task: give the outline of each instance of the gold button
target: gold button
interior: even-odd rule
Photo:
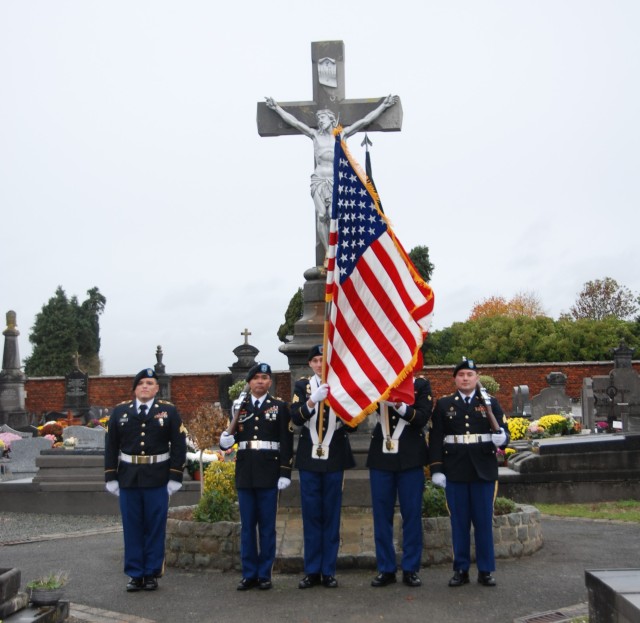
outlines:
[[[141,427],[144,428],[145,428],[146,424],[144,423],[142,423]]]
[[[141,455],[145,455],[145,452],[143,451],[142,450]]]
[[[146,433],[144,432],[142,432],[141,435],[142,436],[144,437]]]
[[[257,440],[257,435],[254,435],[253,438],[255,440]]]
[[[140,442],[141,447],[142,446],[146,445],[145,444],[144,441]]]

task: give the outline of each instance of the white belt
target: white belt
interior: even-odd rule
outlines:
[[[241,450],[245,449],[260,450],[276,450],[276,451],[280,449],[280,443],[278,442],[257,440],[252,440],[250,441],[240,441],[238,444],[238,448]]]
[[[165,453],[156,455],[131,455],[121,452],[120,455],[120,460],[126,463],[137,464],[152,464],[161,462],[169,460],[170,456],[169,452]]]
[[[483,442],[488,442],[492,441],[492,435],[487,433],[488,434],[473,434],[451,435],[446,435],[444,438],[444,443],[455,444],[473,444]]]

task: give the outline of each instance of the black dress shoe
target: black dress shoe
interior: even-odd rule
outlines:
[[[258,588],[261,590],[268,590],[272,588],[272,583],[270,579],[266,578],[261,578],[259,579],[258,580]]]
[[[237,584],[237,590],[241,591],[245,591],[250,589],[258,585],[258,580],[255,578],[244,578]]]
[[[457,587],[469,583],[469,576],[468,571],[456,570],[453,575],[448,584],[451,587]]]
[[[496,586],[496,581],[490,572],[479,572],[478,577],[478,582],[484,586],[489,586],[491,587]]]
[[[420,587],[422,584],[421,580],[418,575],[414,572],[408,572],[404,571],[403,574],[403,583],[408,586],[413,587]]]
[[[308,574],[299,582],[298,587],[300,589],[306,589],[321,584],[321,579],[320,574]]]
[[[143,588],[144,584],[143,578],[130,578],[130,580],[126,586],[126,592],[134,592],[139,591]]]
[[[337,588],[338,584],[338,583],[337,579],[333,576],[329,575],[327,576],[323,576],[322,581],[323,586],[327,588]]]
[[[147,576],[144,578],[144,582],[143,589],[147,591],[152,591],[157,589],[158,588],[158,584],[157,579],[153,576]]]
[[[371,582],[371,586],[376,587],[383,587],[396,582],[396,574],[391,572],[380,572]]]

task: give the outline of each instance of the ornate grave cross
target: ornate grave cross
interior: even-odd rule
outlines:
[[[245,328],[243,332],[241,332],[241,335],[244,336],[245,340],[244,339],[244,344],[247,345],[249,344],[248,340],[248,336],[252,335],[252,333],[247,330],[249,329]]]
[[[347,127],[364,118],[380,107],[381,101],[385,98],[345,99],[344,43],[340,41],[324,41],[311,43],[312,64],[313,101],[285,102],[279,106],[302,124],[312,128],[318,128],[317,111],[328,109],[334,114],[341,126]],[[259,102],[257,108],[257,122],[259,135],[265,137],[305,133],[288,123],[264,102]],[[400,131],[402,123],[402,108],[399,100],[366,125],[366,131]],[[322,266],[325,258],[325,243],[316,221],[316,266]],[[314,167],[318,164],[316,157]]]

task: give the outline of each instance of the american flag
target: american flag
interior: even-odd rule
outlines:
[[[339,417],[351,426],[355,426],[376,409],[377,403],[390,398],[399,399],[398,390],[404,390],[404,402],[413,403],[413,371],[420,359],[420,350],[430,323],[434,302],[433,291],[422,279],[379,208],[377,194],[361,168],[350,155],[344,142],[337,137],[334,164],[334,183],[327,270],[326,299],[328,310],[327,330],[326,381],[330,385],[329,404]]]

